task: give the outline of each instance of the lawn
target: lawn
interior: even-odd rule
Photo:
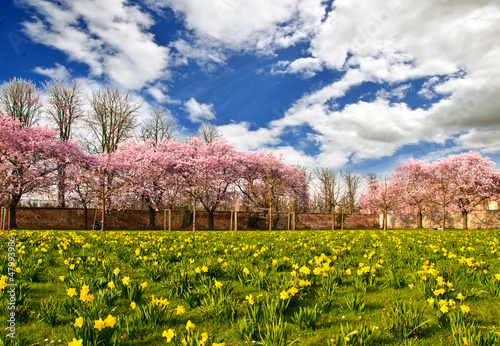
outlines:
[[[0,262],[2,266],[1,293],[0,344],[33,345],[61,344],[66,345],[248,345],[499,345],[500,338],[500,232],[496,230],[415,230],[273,231],[196,231],[109,231],[105,232],[20,230],[1,234]],[[11,324],[8,320],[12,315],[16,321]],[[13,287],[16,297],[11,300]]]

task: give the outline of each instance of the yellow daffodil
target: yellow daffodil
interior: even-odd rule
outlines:
[[[112,289],[115,288],[115,285],[113,281],[109,281],[111,282],[108,282],[107,287]]]
[[[119,275],[120,271],[120,269],[119,268],[115,268],[113,272],[114,275],[117,276]]]
[[[244,298],[246,299],[245,302],[251,305],[254,305],[254,300],[252,295],[250,295],[252,294],[248,295]]]
[[[126,276],[128,277],[124,277],[122,280],[122,282],[123,284],[128,286],[130,282],[130,277]]]
[[[215,284],[214,284],[216,288],[220,289],[223,285],[222,283],[216,280],[215,279]]]
[[[463,305],[461,305],[460,308],[462,313],[469,313],[471,311],[469,306]]]
[[[176,313],[179,315],[181,315],[185,313],[185,309],[184,307],[179,305],[176,309]]]
[[[299,271],[301,273],[306,274],[304,275],[308,275],[312,272],[311,271],[308,267],[304,266],[300,268]]]
[[[108,327],[113,328],[117,321],[116,318],[111,315],[108,315],[104,321],[106,327]]]
[[[136,303],[135,302],[131,302],[130,305],[131,309],[135,309],[136,307]]]
[[[148,286],[148,283],[147,282],[144,282],[139,286],[144,289]]]
[[[208,333],[205,332],[201,334],[202,338],[202,342],[206,342],[208,339]]]
[[[68,288],[67,291],[67,295],[70,297],[76,296],[77,294],[76,290],[74,289],[76,288]]]
[[[103,318],[99,318],[99,320],[95,320],[94,328],[100,331],[105,328],[105,322],[101,319]]]
[[[167,343],[171,342],[171,341],[174,337],[175,336],[175,332],[171,329],[167,330],[169,331],[165,330],[163,331],[162,336],[163,338],[164,336],[167,340]]]
[[[288,291],[288,293],[292,296],[293,296],[300,291],[295,287],[291,287]]]
[[[70,346],[82,346],[83,339],[79,339],[73,338],[73,340],[67,345]]]
[[[74,325],[76,327],[81,328],[83,325],[83,317],[79,317],[77,318],[76,319]]]
[[[282,291],[280,294],[280,299],[285,300],[289,298],[289,293],[286,291]]]
[[[195,324],[193,324],[189,319],[186,325],[186,330],[190,331],[191,329],[191,331],[195,329]]]

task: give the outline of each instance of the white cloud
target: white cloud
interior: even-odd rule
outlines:
[[[105,75],[120,86],[131,89],[139,89],[150,83],[162,78],[168,77],[169,49],[155,43],[154,36],[146,31],[154,24],[151,17],[140,10],[138,6],[128,5],[126,0],[112,0],[108,1],[90,0],[73,1],[67,0],[56,2],[45,0],[23,0],[24,3],[36,9],[38,15],[31,20],[23,22],[25,33],[35,41],[60,50],[67,54],[71,60],[86,64],[90,69],[91,75],[96,76]]]
[[[394,97],[401,100],[402,99],[406,96],[407,92],[411,89],[411,84],[404,84],[390,90],[385,89],[381,89],[377,91],[377,97],[385,98],[386,99]]]
[[[500,20],[500,5],[495,0],[483,0],[478,2],[460,1],[421,1],[417,6],[410,2],[377,0],[366,2],[347,0],[335,0],[333,8],[313,39],[309,51],[313,60],[298,59],[294,62],[299,66],[308,61],[321,62],[322,66],[345,74],[340,80],[304,96],[293,104],[283,118],[270,123],[268,128],[309,125],[315,130],[321,153],[316,156],[316,164],[334,166],[392,155],[403,146],[423,142],[444,143],[448,140],[455,140],[457,147],[480,149],[484,151],[493,150],[491,127],[499,127],[498,110],[500,106],[500,71],[496,65],[500,58],[499,24]],[[349,104],[340,110],[336,109],[337,100],[353,87],[367,82],[395,84],[404,83],[399,86],[380,90],[375,101]],[[421,78],[427,79],[418,94],[428,100],[440,98],[428,109],[410,109],[405,103],[389,104],[384,98],[404,98],[412,87],[411,81]],[[282,62],[276,67],[288,73],[293,62]]]
[[[201,122],[207,120],[215,119],[215,114],[213,110],[213,104],[206,104],[197,102],[192,96],[184,105],[187,112],[189,113],[188,118],[193,122]]]
[[[242,0],[149,0],[148,4],[155,9],[169,7],[173,9],[177,16],[183,20],[187,28],[195,33],[196,39],[193,44],[181,39],[182,45],[176,44],[175,47],[188,58],[198,58],[197,54],[192,54],[192,49],[188,49],[185,44],[193,45],[193,49],[201,47],[207,52],[214,49],[220,52],[214,55],[215,60],[226,58],[224,51],[229,50],[237,52],[244,51],[268,55],[273,54],[276,49],[287,47],[310,38],[325,15],[325,6],[322,0],[277,0],[273,1],[263,0],[246,1]],[[203,54],[202,59],[206,59],[206,54]]]
[[[288,61],[282,61],[278,62],[271,72],[273,74],[283,74],[287,73],[298,74],[304,78],[310,78],[316,75],[316,73],[323,69],[322,62],[318,59],[310,57],[305,58],[300,58],[292,62]]]
[[[217,128],[226,140],[234,145],[237,150],[256,150],[264,147],[277,145],[281,142],[280,138],[281,130],[275,128],[271,129],[267,128],[260,128],[256,130],[250,130],[250,123],[246,122],[239,123],[235,123],[219,126]]]
[[[68,80],[70,77],[70,73],[65,66],[62,65],[58,63],[56,63],[54,68],[35,67],[34,71],[37,73],[50,77],[51,79],[60,80]]]
[[[269,150],[277,154],[282,154],[285,163],[291,165],[300,165],[306,167],[313,167],[316,165],[315,158],[307,154],[300,150],[298,150],[290,146],[277,146],[267,150]]]

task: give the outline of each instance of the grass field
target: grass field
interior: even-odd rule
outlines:
[[[115,231],[102,232],[22,230],[1,234],[0,262],[2,266],[1,290],[0,343],[16,345],[113,345],[331,345],[500,345],[500,234],[498,230],[443,231],[413,230],[275,231],[211,232]],[[11,297],[12,284],[16,284],[14,302]],[[9,323],[12,313],[15,317],[14,327]]]

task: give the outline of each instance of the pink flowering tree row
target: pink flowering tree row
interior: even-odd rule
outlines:
[[[449,210],[462,213],[462,228],[467,229],[468,213],[489,200],[498,199],[500,192],[500,171],[493,169],[494,163],[474,152],[470,152],[437,160],[433,162],[409,160],[398,164],[391,175],[381,180],[370,183],[360,198],[359,203],[364,210],[375,211],[382,213],[384,217],[384,230],[387,226],[387,212],[392,211],[413,211],[416,215],[418,228],[422,228],[422,212],[427,211],[439,210],[441,214],[441,226],[443,230],[446,225],[446,212]]]
[[[142,142],[128,141],[114,152],[94,155],[87,154],[74,142],[60,140],[54,130],[39,126],[28,127],[8,116],[0,116],[0,204],[10,208],[11,227],[16,228],[15,208],[23,195],[34,192],[49,193],[58,183],[58,170],[66,170],[65,190],[84,207],[85,215],[90,205],[97,205],[101,210],[101,224],[105,228],[107,211],[144,203],[150,209],[150,226],[154,228],[156,211],[178,205],[191,205],[193,213],[193,231],[196,226],[196,206],[202,206],[209,214],[209,228],[214,229],[214,212],[221,209],[233,210],[244,204],[254,208],[267,208],[270,214],[279,197],[302,201],[307,200],[307,181],[305,173],[299,167],[286,165],[281,158],[270,152],[244,152],[236,150],[224,140],[217,140],[207,144],[195,136],[184,142],[165,140],[156,143],[149,141]]]

